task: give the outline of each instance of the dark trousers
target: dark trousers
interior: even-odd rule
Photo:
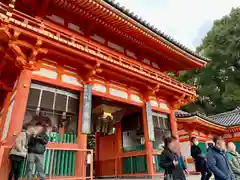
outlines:
[[[12,164],[8,179],[8,180],[12,180],[13,176],[14,178],[14,180],[18,180],[18,179],[20,176],[21,171],[21,167],[22,161],[20,160],[13,160],[12,158],[11,162],[12,160]]]
[[[209,180],[212,175],[212,173],[209,169],[207,163],[207,161],[204,161],[204,166],[202,167],[204,167],[202,172],[201,173],[201,180]]]
[[[201,172],[201,180],[209,180],[212,175],[212,174],[208,169],[207,171]]]

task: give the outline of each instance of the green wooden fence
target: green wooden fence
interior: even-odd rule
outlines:
[[[126,157],[122,159],[123,163],[122,162],[123,168],[123,174],[130,174],[143,173],[147,173],[147,163],[146,156],[133,156],[129,157]]]
[[[75,170],[76,153],[75,151],[63,150],[56,150],[54,151],[50,149],[48,149],[44,154],[44,171],[47,176],[53,175],[52,176],[52,177],[63,176],[74,176]],[[48,135],[50,143],[51,142],[64,143],[76,143],[76,135],[72,134],[64,134],[52,133]],[[23,162],[22,167],[21,173],[21,177],[25,177],[26,162]],[[34,165],[33,177],[37,177],[37,173],[36,168]],[[53,156],[52,168],[50,167],[51,165],[51,160]],[[49,171],[53,170],[52,171],[52,172]]]
[[[140,144],[139,145],[127,147],[123,147],[123,152],[128,152],[139,151],[143,151],[145,149],[145,145],[143,144],[144,145]]]
[[[159,166],[160,162],[159,163],[160,159],[160,155],[154,155],[154,163],[156,172],[164,172],[164,169],[160,167],[160,164]]]

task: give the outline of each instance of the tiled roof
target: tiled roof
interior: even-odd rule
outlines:
[[[236,108],[235,110],[222,113],[210,116],[208,116],[208,117],[202,114],[197,112],[191,113],[190,113],[183,111],[179,110],[175,112],[176,117],[179,118],[189,117],[193,116],[197,116],[212,123],[214,123],[218,125],[221,125],[225,127],[229,127],[237,125],[240,125],[240,108]]]
[[[235,110],[226,112],[211,116],[208,117],[214,120],[214,121],[219,123],[220,124],[224,124],[222,125],[229,126],[240,125],[240,108],[236,108]]]
[[[175,112],[175,116],[177,117],[183,115],[187,115],[191,114],[185,111],[179,110],[178,110],[176,111]]]
[[[122,6],[118,3],[115,2],[115,0],[103,0],[107,3],[121,12],[135,21],[148,29],[159,36],[163,38],[171,44],[172,44],[194,56],[200,59],[205,61],[209,61],[209,59],[200,55],[197,53],[188,48],[171,37],[152,25],[148,22],[144,20],[140,17],[132,12],[128,9],[127,9],[123,6]]]

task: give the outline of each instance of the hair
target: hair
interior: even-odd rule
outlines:
[[[213,138],[213,142],[215,143],[216,146],[217,141],[221,140],[225,140],[220,136],[214,136]]]
[[[192,142],[197,138],[195,137],[191,137],[190,142],[194,143]]]
[[[172,137],[166,137],[164,140],[164,145],[166,149],[170,143],[177,140],[178,139],[174,136],[170,136]]]

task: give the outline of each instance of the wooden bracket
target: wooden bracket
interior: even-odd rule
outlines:
[[[93,77],[94,76],[98,73],[101,73],[103,71],[100,67],[100,63],[98,61],[95,66],[91,68],[91,70],[87,73],[83,79],[85,82],[91,82],[94,80],[92,79]],[[86,65],[86,68],[89,68],[89,65]]]

